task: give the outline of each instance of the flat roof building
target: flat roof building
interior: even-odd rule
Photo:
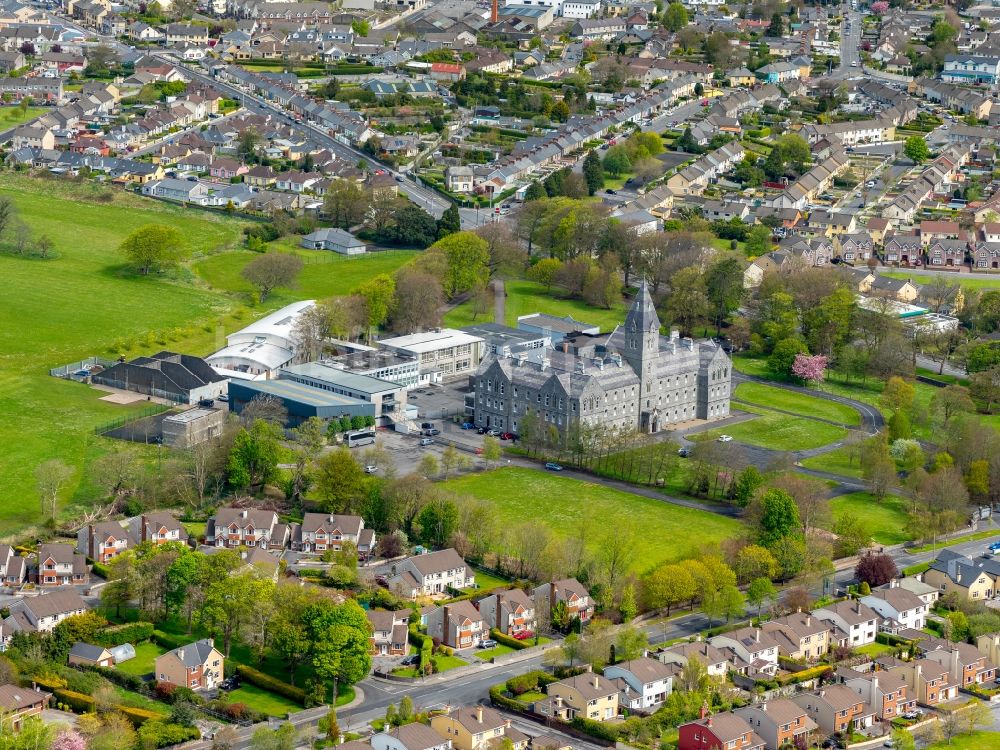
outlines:
[[[485,353],[483,338],[458,330],[445,328],[382,340],[378,342],[380,349],[415,358],[419,362],[420,384],[439,383],[460,379],[474,373]]]
[[[163,444],[170,447],[183,448],[189,448],[216,437],[221,434],[226,421],[227,410],[211,408],[195,408],[164,418],[161,427]]]
[[[498,354],[502,356],[509,356],[514,353],[521,352],[530,353],[531,350],[541,350],[551,346],[551,339],[546,334],[513,328],[495,323],[483,323],[467,326],[460,330],[484,340],[484,354]]]
[[[357,351],[329,358],[323,361],[328,366],[398,384],[408,388],[419,385],[419,363],[416,358],[401,355],[391,351],[370,349]]]
[[[294,426],[312,417],[323,419],[360,416],[375,416],[375,408],[372,403],[340,395],[323,389],[286,379],[276,380],[235,380],[230,383],[230,409],[236,413],[241,413],[248,403],[256,397],[273,396],[281,401],[289,415],[288,426]]]
[[[378,424],[386,424],[394,419],[403,419],[406,403],[406,387],[397,383],[343,370],[324,361],[295,365],[283,370],[280,376],[281,381],[287,380],[333,393],[348,398],[371,404],[374,410],[372,415],[376,418]]]
[[[567,335],[578,332],[597,336],[600,332],[599,326],[576,320],[570,316],[560,317],[542,313],[534,313],[518,317],[517,325],[518,329],[548,336],[553,344],[558,344]]]

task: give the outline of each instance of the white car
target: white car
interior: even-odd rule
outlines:
[[[733,440],[732,436],[731,436],[725,434],[718,436],[718,442],[729,442]]]
[[[364,468],[365,473],[370,474],[374,474],[378,471],[378,467],[374,465],[366,465]]]

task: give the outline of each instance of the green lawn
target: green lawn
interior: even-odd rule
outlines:
[[[116,669],[124,673],[141,676],[150,673],[154,672],[154,666],[155,658],[169,650],[163,648],[152,642],[138,644],[136,647],[136,656],[132,659],[116,665]]]
[[[692,439],[705,440],[713,440],[724,434],[730,435],[734,440],[750,445],[782,451],[806,450],[821,447],[846,438],[847,430],[838,426],[798,417],[741,405],[735,407],[758,415],[757,417],[735,424],[692,435]]]
[[[965,274],[951,272],[938,275],[953,281],[957,280],[964,290],[979,290],[1000,289],[1000,274],[994,279],[967,278]],[[879,275],[902,279],[910,279],[919,286],[929,284],[936,277],[928,275],[916,275],[901,271],[879,271]]]
[[[627,310],[624,303],[619,303],[609,310],[592,307],[581,300],[563,299],[557,297],[555,291],[547,291],[543,285],[530,281],[515,280],[506,282],[505,287],[507,294],[505,312],[507,325],[516,327],[518,317],[536,312],[560,316],[570,315],[579,321],[599,326],[602,332],[609,331],[624,321]]]
[[[164,715],[169,714],[169,709],[164,703],[157,701],[135,692],[130,691],[122,687],[115,685],[113,687],[118,697],[118,701],[119,705],[133,707],[151,711]]]
[[[488,472],[469,475],[446,481],[443,486],[459,495],[470,495],[492,503],[499,522],[504,528],[529,521],[543,523],[558,537],[570,538],[580,533],[581,523],[587,531],[587,545],[591,552],[597,553],[608,534],[619,530],[636,532],[630,568],[640,573],[666,560],[678,560],[710,544],[739,534],[742,530],[742,522],[705,511],[682,507],[550,473],[524,468],[504,468]],[[697,529],[697,538],[692,538],[692,529]]]
[[[955,736],[950,741],[944,740],[928,746],[925,750],[996,750],[1000,745],[1000,739],[995,731],[983,731]]]
[[[866,524],[869,532],[875,541],[884,545],[900,544],[913,538],[904,530],[907,519],[905,499],[890,494],[879,504],[868,492],[857,492],[832,498],[830,502],[831,528],[837,517],[848,512],[860,519]]]
[[[891,653],[894,649],[890,646],[878,643],[871,643],[854,649],[855,653],[867,656],[874,658],[882,655],[886,653]]]
[[[320,299],[348,293],[361,283],[376,275],[384,273],[391,274],[416,255],[411,251],[391,251],[348,257],[325,251],[315,251],[296,248],[292,242],[286,239],[271,244],[274,249],[293,252],[303,257],[306,263],[300,275],[297,288],[293,290],[277,289],[266,301],[271,308],[306,298]],[[240,274],[243,268],[259,254],[241,250],[209,257],[196,263],[193,270],[214,289],[251,297],[252,287]]]
[[[512,653],[514,653],[514,649],[508,646],[499,643],[495,648],[484,650],[477,650],[475,656],[484,661],[488,661],[492,658]]]
[[[231,691],[227,694],[231,703],[243,703],[252,709],[273,716],[284,716],[291,712],[302,711],[302,706],[281,696],[249,684],[245,684],[238,689]]]
[[[511,581],[480,569],[474,569],[475,580],[477,589],[482,590],[488,590],[509,585]]]
[[[231,301],[185,280],[183,271],[170,277],[140,278],[129,273],[116,249],[129,232],[147,223],[165,223],[178,227],[195,253],[220,251],[238,242],[241,222],[128,195],[93,184],[76,185],[61,181],[33,179],[5,173],[0,191],[14,200],[24,221],[38,234],[50,237],[59,258],[42,261],[0,254],[0,275],[4,280],[3,303],[0,307],[0,446],[0,475],[5,479],[0,498],[0,533],[7,534],[39,522],[34,473],[39,463],[58,456],[77,471],[61,498],[63,507],[75,501],[91,501],[81,469],[106,451],[106,441],[92,436],[92,428],[129,412],[129,408],[98,401],[101,393],[86,386],[49,377],[48,368],[118,349],[128,356],[168,348],[206,354],[216,341],[215,323],[226,317],[232,306]],[[113,194],[112,202],[103,202],[99,196]]]
[[[468,662],[456,656],[448,656],[440,654],[432,657],[435,664],[436,672],[445,672],[459,667],[468,666]]]
[[[758,383],[742,383],[734,391],[735,398],[760,406],[789,411],[806,416],[824,419],[853,426],[861,423],[860,413],[849,406],[796,392]]]
[[[834,473],[843,476],[857,478],[861,478],[860,457],[860,451],[855,451],[853,457],[849,448],[845,447],[840,447],[825,453],[805,459],[800,463],[806,468]]]
[[[442,319],[442,324],[447,327],[452,328],[461,328],[475,324],[480,324],[494,321],[494,309],[492,305],[486,313],[475,314],[473,308],[472,300],[461,303],[447,312]]]
[[[40,107],[27,107],[24,111],[18,106],[2,106],[0,109],[0,129],[7,129],[31,120],[45,113],[48,108]]]

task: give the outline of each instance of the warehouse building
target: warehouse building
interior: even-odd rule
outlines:
[[[129,362],[120,362],[92,376],[91,381],[96,384],[183,404],[191,404],[203,399],[211,399],[226,393],[227,379],[216,371],[204,360],[198,357],[162,351],[147,357],[138,357]]]
[[[312,417],[326,420],[343,417],[368,416],[375,417],[375,408],[372,403],[348,397],[287,379],[246,381],[237,379],[230,384],[230,409],[238,414],[255,398],[269,396],[278,399],[289,414],[287,426],[294,427]]]
[[[405,385],[346,371],[324,361],[293,365],[281,373],[280,380],[287,380],[373,405],[371,415],[376,418],[376,425],[387,426],[394,420],[404,419],[407,402],[407,391]]]

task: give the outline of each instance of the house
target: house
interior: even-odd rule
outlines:
[[[39,587],[48,587],[74,585],[84,585],[90,583],[90,572],[84,555],[80,554],[70,545],[54,543],[41,544],[33,560],[34,580]]]
[[[838,256],[846,263],[853,264],[860,262],[865,263],[875,252],[875,242],[871,234],[865,231],[841,235],[834,240],[835,251],[839,246]]]
[[[707,708],[703,708],[701,718],[678,726],[678,737],[677,750],[759,750],[763,750],[766,746],[764,741],[743,718],[733,713],[722,713],[712,716],[707,713]]]
[[[831,646],[844,645],[852,648],[876,642],[878,614],[860,601],[845,600],[827,605],[813,611],[814,616],[827,622],[831,627]]]
[[[926,263],[931,266],[960,266],[964,264],[968,248],[968,242],[964,239],[933,239],[926,249]]]
[[[136,544],[136,540],[129,530],[116,521],[106,521],[88,525],[78,531],[76,548],[79,553],[96,562],[104,564]]]
[[[581,674],[548,685],[547,692],[550,702],[558,698],[567,709],[570,721],[577,716],[595,721],[607,721],[617,717],[619,704],[619,687],[611,680],[591,672],[585,672]]]
[[[5,544],[0,544],[0,585],[4,585],[12,587],[16,587],[25,582],[27,578],[27,559],[17,554],[12,546]]]
[[[1000,564],[990,559],[971,559],[950,550],[942,550],[923,576],[924,582],[938,589],[942,596],[954,592],[963,598],[974,601],[986,601],[992,598],[997,590],[997,579],[1000,575]]]
[[[714,646],[724,652],[730,651],[736,656],[733,660],[737,670],[753,676],[758,674],[772,676],[776,673],[778,664],[779,645],[773,635],[758,628],[746,627],[713,637],[708,641]]]
[[[536,628],[535,605],[531,598],[521,589],[513,589],[493,594],[478,602],[478,607],[488,629],[496,629],[506,635],[514,637],[522,633],[526,634],[534,632]]]
[[[908,694],[919,704],[933,706],[957,698],[959,684],[957,679],[950,678],[950,668],[926,658],[922,658],[909,662],[905,662],[892,667],[887,672],[900,678],[906,682]]]
[[[638,698],[637,708],[641,710],[654,710],[665,701],[672,691],[674,675],[680,670],[674,665],[669,665],[649,657],[640,658],[617,663],[604,669],[604,676],[610,680],[622,679],[636,694]]]
[[[803,709],[822,731],[828,734],[850,732],[854,730],[860,731],[871,726],[874,720],[875,712],[862,696],[844,684],[833,684],[825,687],[814,693],[804,693],[793,696],[792,700]]]
[[[390,730],[373,735],[370,740],[371,746],[375,750],[449,750],[453,747],[450,739],[445,739],[430,727],[418,722],[413,722]]]
[[[365,528],[363,519],[358,516],[329,514],[309,512],[305,513],[301,525],[296,528],[292,543],[293,549],[304,552],[323,552],[329,549],[339,551],[343,548],[344,543],[354,544],[360,560],[367,559],[375,550],[374,530]]]
[[[928,651],[924,654],[924,658],[935,662],[948,669],[950,681],[960,688],[968,689],[972,687],[985,685],[995,682],[997,671],[995,665],[975,646],[960,642],[948,644],[948,648]]]
[[[394,611],[379,609],[370,609],[365,611],[373,631],[370,640],[373,654],[387,656],[405,656],[409,651],[408,633],[408,615],[406,610]]]
[[[871,282],[870,293],[874,296],[885,297],[906,303],[912,303],[919,295],[919,290],[911,279],[900,279],[879,275]]]
[[[452,192],[458,192],[467,193],[472,192],[474,185],[474,173],[472,168],[467,166],[448,166],[444,172],[446,189]]]
[[[883,721],[889,721],[913,709],[916,701],[908,696],[906,681],[899,675],[882,670],[875,672],[860,673],[850,668],[839,673],[845,686],[853,690],[873,709],[877,718]]]
[[[9,631],[38,632],[50,632],[61,622],[69,617],[82,614],[88,610],[88,606],[74,589],[45,593],[36,597],[15,600],[8,605],[9,615],[4,621],[4,635]]]
[[[868,220],[865,228],[872,238],[873,242],[877,245],[881,245],[885,239],[885,235],[890,227],[890,223],[889,219],[882,217],[875,217]]]
[[[276,512],[269,510],[227,507],[218,509],[215,515],[209,518],[206,524],[205,543],[210,546],[236,548],[242,546],[266,549],[286,549],[291,539],[291,532],[288,524],[280,523]]]
[[[816,723],[809,717],[804,709],[793,701],[785,697],[744,707],[733,712],[745,721],[764,742],[767,750],[779,750],[786,747],[799,746],[817,727]]]
[[[823,209],[816,209],[808,215],[808,224],[809,228],[827,237],[833,237],[850,234],[856,231],[857,227],[855,214],[846,212],[830,211]]]
[[[989,662],[995,665],[1000,665],[1000,633],[995,632],[982,635],[977,638],[977,647],[980,653],[985,656]]]
[[[39,716],[47,707],[52,695],[29,687],[23,687],[12,684],[0,685],[0,734],[4,734],[9,731],[15,733],[19,731],[25,719],[32,716]]]
[[[428,634],[437,641],[457,650],[477,647],[488,635],[489,630],[481,614],[470,601],[459,601],[436,608],[425,617]]]
[[[528,737],[512,727],[510,720],[494,709],[479,705],[474,707],[458,707],[446,714],[434,716],[431,720],[431,728],[440,735],[450,740],[455,750],[478,750],[489,747],[499,747],[504,740],[509,740],[516,750],[524,750],[528,743]]]
[[[877,590],[868,595],[861,597],[860,601],[879,614],[883,619],[879,626],[880,631],[895,633],[903,629],[921,630],[925,626],[927,606],[916,594],[898,587]]]
[[[731,666],[729,659],[725,653],[708,642],[699,640],[689,643],[680,643],[660,651],[656,655],[659,660],[665,664],[674,664],[684,667],[690,659],[695,659],[703,665],[710,676],[725,678]]]
[[[474,573],[454,549],[447,549],[428,553],[407,558],[393,565],[393,575],[389,580],[389,589],[400,591],[407,599],[422,595],[446,594],[449,589],[457,590],[474,586]]]
[[[561,603],[565,604],[567,616],[570,621],[578,616],[582,624],[588,623],[594,614],[595,606],[586,588],[575,579],[571,578],[554,581],[534,588],[533,597],[537,608],[546,606],[550,613]]]
[[[155,658],[155,671],[156,682],[164,682],[198,691],[214,689],[223,678],[224,660],[223,654],[215,648],[212,639],[203,639],[174,649]]]
[[[129,519],[129,527],[132,534],[139,542],[151,542],[154,546],[171,542],[186,542],[188,537],[187,532],[182,523],[169,513],[163,512],[151,512]]]
[[[829,650],[830,625],[808,612],[796,612],[764,623],[761,628],[778,642],[779,654],[792,659],[809,661],[821,657]]]
[[[924,246],[930,245],[934,240],[945,239],[959,239],[965,234],[957,221],[950,221],[926,220],[920,222],[919,229],[919,236]]]
[[[907,577],[900,579],[895,579],[890,583],[895,583],[898,587],[911,592],[918,596],[928,609],[929,612],[933,605],[939,598],[940,592],[934,587],[916,577]]]
[[[75,642],[71,648],[68,657],[68,665],[93,666],[109,668],[114,667],[114,658],[109,650],[101,646],[97,646],[82,642]]]
[[[343,255],[358,255],[366,253],[366,244],[345,230],[338,228],[322,228],[303,236],[300,242],[300,246],[308,249],[325,250],[333,251]]]

